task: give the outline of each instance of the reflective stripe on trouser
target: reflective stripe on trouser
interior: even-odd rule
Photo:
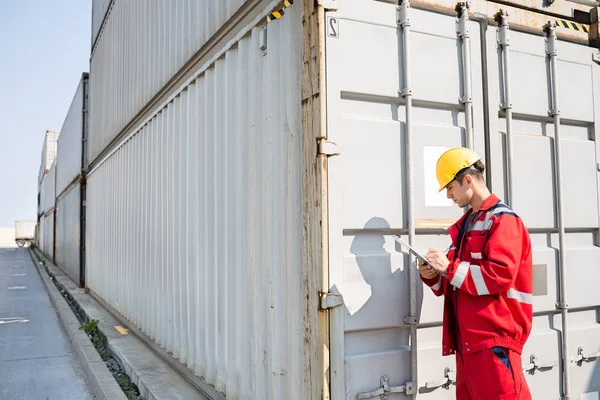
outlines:
[[[472,353],[468,352],[457,352],[456,357],[456,400],[532,400],[531,394],[522,371],[521,355],[513,351],[505,348],[497,348],[496,352],[491,348]],[[506,356],[501,358],[501,349]]]

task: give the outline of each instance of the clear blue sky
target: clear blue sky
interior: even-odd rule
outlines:
[[[81,73],[89,71],[89,61],[91,34],[91,0],[0,0],[0,226],[12,226],[15,220],[35,220],[37,207],[37,179],[41,158],[41,151],[44,134],[47,129],[60,130],[80,79]]]

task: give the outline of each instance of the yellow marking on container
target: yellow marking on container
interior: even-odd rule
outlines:
[[[586,25],[570,21],[564,20],[556,20],[557,26],[567,29],[575,30],[580,32],[589,33],[589,27]]]
[[[267,23],[269,23],[276,19],[278,19],[282,17],[285,13],[285,9],[293,4],[293,0],[286,0],[282,3],[284,3],[283,7],[281,9],[274,11],[267,16]]]

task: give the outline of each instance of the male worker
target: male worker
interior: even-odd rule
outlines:
[[[531,400],[531,395],[522,370],[521,355],[523,347],[530,333],[532,322],[532,251],[528,232],[521,219],[507,206],[488,190],[483,177],[484,167],[480,157],[468,148],[454,148],[443,153],[437,161],[436,172],[440,191],[446,189],[448,198],[453,200],[459,207],[469,206],[468,210],[449,230],[455,249],[446,254],[438,250],[429,249],[426,257],[435,268],[421,262],[419,268],[422,279],[438,297],[444,294],[443,355],[456,354],[456,398],[460,400]],[[435,269],[446,274],[447,279],[438,274]]]

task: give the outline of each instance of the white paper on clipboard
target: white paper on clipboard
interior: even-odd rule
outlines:
[[[421,260],[428,265],[434,269],[436,273],[447,278],[446,274],[440,271],[435,267],[422,255],[415,250],[410,244],[399,237],[395,235],[393,235],[395,241],[399,243],[403,248],[407,249],[409,253],[414,255],[417,259]]]

